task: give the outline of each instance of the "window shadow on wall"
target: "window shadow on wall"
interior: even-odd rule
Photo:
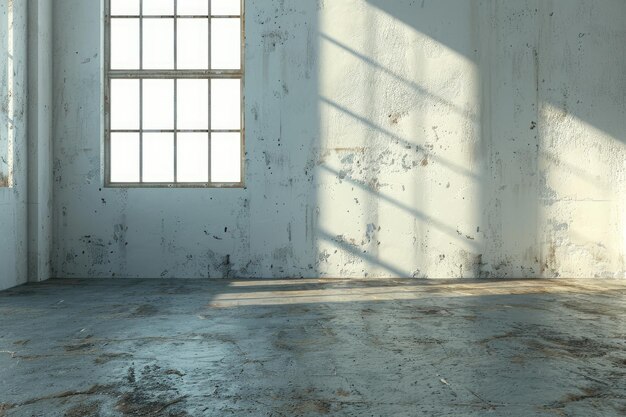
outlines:
[[[619,188],[605,180],[618,167],[610,156],[623,151],[621,143],[626,131],[625,107],[617,94],[606,89],[611,80],[624,78],[602,64],[624,62],[624,52],[612,55],[619,20],[625,15],[624,5],[613,2],[602,6],[570,3],[472,1],[460,5],[456,2],[368,0],[370,21],[356,19],[345,33],[331,26],[321,27],[322,65],[330,61],[350,74],[342,83],[361,77],[350,92],[343,91],[337,72],[324,66],[320,91],[322,133],[328,133],[322,146],[320,201],[320,241],[328,242],[318,247],[320,257],[331,258],[333,244],[351,253],[329,267],[329,271],[346,261],[365,266],[347,270],[351,274],[367,273],[368,266],[381,267],[374,275],[431,276],[517,277],[560,276],[557,241],[581,241],[591,252],[596,245],[582,219],[559,216],[552,208],[558,202],[583,198],[613,201]],[[401,211],[422,246],[396,240],[396,249],[414,253],[414,259],[403,258],[376,245],[391,246],[398,234],[384,227],[393,221],[388,213]],[[361,207],[347,209],[358,217],[326,215],[327,201],[333,200],[333,207],[349,206],[350,199],[329,195],[342,193],[360,195]],[[621,244],[612,242],[600,257],[620,259]],[[407,154],[414,156],[404,174],[393,176],[393,164],[405,166]],[[437,181],[450,184],[455,197],[436,191]],[[433,252],[437,246],[449,265],[435,266]],[[588,17],[610,22],[609,29],[593,28]],[[398,189],[412,188],[415,197],[409,202]],[[572,196],[567,184],[574,184],[583,191]],[[614,241],[616,234],[599,223],[593,227],[605,230]],[[404,30],[416,34],[402,39],[395,34]],[[449,70],[458,65],[458,72],[473,72],[465,77]],[[397,121],[408,115],[410,126]],[[416,155],[423,170],[414,169]],[[596,208],[579,210],[590,216]],[[345,123],[345,130],[332,124]],[[456,210],[446,209],[457,202]],[[442,248],[447,238],[451,246]],[[611,265],[609,273],[620,267]]]
[[[618,70],[626,60],[626,52],[618,44],[623,35],[623,23],[626,16],[626,5],[618,0],[601,3],[554,1],[501,2],[497,1],[473,1],[462,4],[450,1],[366,0],[369,5],[422,35],[426,43],[406,46],[406,50],[423,47],[429,42],[471,62],[476,69],[475,126],[476,146],[472,157],[480,167],[477,177],[479,194],[474,207],[480,214],[480,231],[475,237],[482,249],[474,254],[473,275],[478,276],[557,276],[568,270],[558,258],[563,257],[565,263],[574,259],[558,246],[576,245],[595,258],[588,263],[606,265],[589,273],[612,274],[621,269],[622,238],[601,217],[623,224],[624,219],[613,212],[621,185],[615,174],[622,164],[612,156],[623,154],[626,137],[626,108],[623,97],[626,81]],[[421,85],[411,86],[434,106],[447,108],[451,118],[460,106],[449,106],[451,100],[438,97],[445,88],[430,90]],[[448,219],[449,229],[454,229],[463,222],[463,212]],[[609,242],[599,250],[595,230],[601,230]],[[569,201],[597,201],[594,205],[563,206],[560,202]],[[362,55],[363,59],[388,74],[389,70]],[[460,146],[468,139],[458,134],[453,140]],[[432,68],[433,57],[426,57],[423,65]],[[396,78],[405,85],[415,84],[402,77]],[[329,40],[343,47],[340,39]],[[447,152],[441,152],[441,159],[445,161]],[[593,23],[606,22],[601,27]]]
[[[318,219],[320,275],[329,276],[339,270],[342,276],[421,277],[482,277],[484,236],[483,208],[480,194],[484,180],[480,132],[482,112],[479,71],[476,67],[474,50],[480,36],[471,26],[468,16],[474,13],[468,5],[458,8],[437,5],[421,15],[414,1],[379,2],[328,4],[322,14],[325,20],[320,28],[320,109],[321,139],[318,198],[319,215]],[[332,24],[333,17],[344,13],[342,7],[358,9],[353,20],[341,27]],[[443,39],[430,38],[429,32],[443,32]]]

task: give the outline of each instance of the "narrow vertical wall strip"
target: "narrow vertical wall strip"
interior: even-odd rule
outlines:
[[[7,185],[12,188],[15,184],[14,172],[15,132],[15,92],[14,65],[15,53],[14,49],[15,45],[14,32],[15,30],[14,5],[13,1],[8,1],[7,4],[7,123],[7,163],[8,167],[7,178]]]

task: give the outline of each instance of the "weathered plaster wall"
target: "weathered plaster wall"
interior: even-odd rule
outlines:
[[[27,58],[26,54],[27,38],[27,9],[25,1],[1,0],[0,5],[0,157],[5,167],[3,172],[7,175],[11,187],[0,187],[0,290],[26,282],[28,274],[27,267],[27,209],[26,205],[27,193],[27,79],[26,68]]]
[[[55,4],[54,91],[54,172],[55,203],[54,274],[61,277],[139,277],[304,276],[315,275],[316,252],[314,243],[315,189],[313,182],[313,150],[318,147],[317,86],[317,5],[315,1],[248,1],[247,102],[247,189],[231,190],[166,189],[102,189],[101,164],[102,127],[101,122],[101,10],[90,0],[56,0]]]
[[[54,12],[54,275],[61,277],[182,277],[412,276],[416,277],[625,276],[623,252],[626,236],[624,170],[626,130],[625,75],[626,3],[620,0],[590,2],[583,0],[247,0],[246,72],[247,189],[238,190],[102,189],[101,12],[94,1],[56,0]]]

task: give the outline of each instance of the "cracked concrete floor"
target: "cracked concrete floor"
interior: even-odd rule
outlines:
[[[179,281],[131,280],[55,280],[40,284],[28,285],[0,293],[0,416],[222,416],[226,415],[295,416],[619,416],[626,415],[626,282],[594,280],[582,281],[474,281],[356,280]]]

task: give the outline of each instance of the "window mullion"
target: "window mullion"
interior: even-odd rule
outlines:
[[[174,84],[174,95],[173,93],[174,104],[173,109],[174,107],[174,183],[178,183],[178,166],[177,162],[178,146],[178,136],[177,132],[178,126],[177,97],[178,91],[178,77],[173,80]],[[178,70],[177,62],[178,40],[178,4],[177,0],[174,0],[174,70]]]
[[[240,137],[240,182],[244,182],[245,168],[245,150],[244,152],[245,145],[244,126],[245,122],[244,111],[244,81],[243,74],[245,70],[245,58],[244,54],[245,46],[245,0],[240,0],[240,70],[241,74],[240,79],[240,129],[239,133]]]
[[[139,182],[143,183],[143,122],[143,79],[139,77],[139,148]],[[143,0],[140,0],[140,14],[139,21],[140,27],[139,40],[140,44],[139,49],[139,64],[140,71],[143,70]]]
[[[244,74],[240,71],[236,71],[232,70],[226,71],[219,70],[215,71],[201,70],[109,70],[109,77],[112,78],[184,78],[241,78]]]
[[[211,104],[212,106],[211,85],[211,78],[209,75],[208,82],[208,128],[209,130],[207,139],[208,141],[207,147],[208,149],[208,162],[207,166],[208,172],[208,183],[211,184],[212,183],[211,172],[211,159],[212,155],[211,153],[212,135]],[[209,0],[208,11],[208,29],[207,33],[208,39],[208,71],[211,72],[212,68],[212,63],[211,56],[212,52],[211,48],[212,36],[211,31],[212,17],[211,19],[212,11],[212,0]]]

